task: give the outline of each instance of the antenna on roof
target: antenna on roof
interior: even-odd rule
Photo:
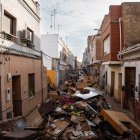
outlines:
[[[61,25],[58,24],[58,33],[59,35],[59,30]]]
[[[51,26],[50,24],[51,31],[51,35],[52,33],[52,16],[53,16],[51,12]]]
[[[56,9],[54,9],[54,34],[55,32],[55,21]]]

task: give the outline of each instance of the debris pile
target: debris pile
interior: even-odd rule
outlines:
[[[102,92],[92,87],[92,83],[88,79],[84,79],[80,78],[83,80],[74,80],[66,81],[61,90],[55,91],[50,92],[49,97],[47,100],[38,106],[38,110],[43,120],[42,126],[37,128],[28,127],[22,123],[22,126],[24,126],[24,129],[17,129],[21,131],[12,131],[6,130],[6,134],[2,134],[1,140],[5,138],[7,140],[9,135],[10,140],[15,138],[20,139],[18,134],[24,135],[24,139],[33,140],[31,139],[40,140],[57,140],[55,139],[62,140],[137,140],[140,136],[140,127],[136,123],[123,113],[119,112],[111,111],[111,105],[107,103],[106,99],[104,97]],[[18,135],[18,137],[12,137],[12,135]],[[1,124],[0,122],[1,129],[3,129]],[[28,129],[28,134],[27,132]]]
[[[63,86],[61,91],[57,91],[51,92],[49,96],[50,98],[45,103],[41,105],[39,110],[43,117],[45,122],[45,137],[48,139],[74,140],[129,140],[136,140],[139,136],[140,132],[140,128],[139,127],[134,121],[127,117],[124,113],[112,111],[110,110],[111,106],[111,105],[107,103],[106,99],[105,99],[100,91],[94,88],[90,87],[86,87],[84,86],[88,84],[83,84],[83,80],[80,84],[80,82],[76,83],[72,81],[67,81]],[[78,86],[80,85],[80,89]],[[42,106],[46,106],[45,108]],[[90,82],[87,83],[91,84]]]

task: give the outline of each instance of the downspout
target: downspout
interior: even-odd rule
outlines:
[[[122,50],[122,27],[121,22],[122,24],[122,18],[120,16],[119,21],[119,25],[120,37],[120,53]]]
[[[123,18],[119,17],[119,26],[120,38],[120,48],[119,52],[123,51],[122,50],[122,27],[121,22],[122,24],[122,19]],[[119,61],[120,59],[121,61],[121,55],[119,54],[117,56]]]
[[[41,89],[42,97],[42,104],[44,99],[43,97],[44,95],[43,88],[43,52],[41,50],[41,87],[42,91]]]
[[[120,49],[119,53],[121,53],[122,49],[122,23],[121,25],[122,21],[122,19],[123,18],[119,17],[119,25],[120,39]],[[123,106],[123,92],[122,94],[123,90],[121,93],[121,106]],[[121,55],[119,54],[120,55],[116,55],[118,56],[118,60],[121,60]]]

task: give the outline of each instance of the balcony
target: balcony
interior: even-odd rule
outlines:
[[[0,37],[3,39],[11,41],[17,44],[18,42],[18,38],[15,36],[7,33],[3,31],[1,32],[0,33]]]

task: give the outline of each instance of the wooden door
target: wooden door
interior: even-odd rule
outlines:
[[[20,76],[13,76],[12,79],[12,91],[13,105],[13,111],[14,117],[22,115],[22,109],[21,94],[21,82],[20,78],[21,80]]]
[[[136,74],[136,68],[134,67],[126,67],[125,70],[125,95],[124,99],[125,97],[124,103],[124,107],[130,109],[132,111],[134,111],[135,101],[135,88]]]
[[[119,73],[118,76],[118,102],[121,103],[122,97],[122,73]]]
[[[114,92],[115,82],[115,72],[111,71],[111,86],[110,95],[113,96],[114,96]]]

